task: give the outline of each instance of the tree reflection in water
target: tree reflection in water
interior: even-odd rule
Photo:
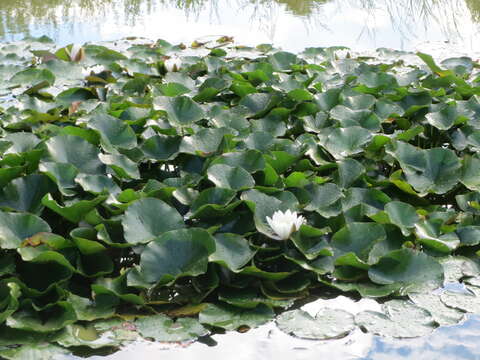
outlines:
[[[474,22],[480,23],[480,0],[236,0],[223,4],[224,0],[22,0],[0,0],[0,39],[11,39],[29,35],[34,27],[41,28],[58,29],[62,26],[61,31],[67,30],[74,33],[78,23],[87,22],[93,26],[100,26],[105,18],[120,25],[131,26],[141,22],[146,15],[158,13],[162,10],[174,8],[183,10],[187,16],[196,16],[205,10],[219,23],[223,19],[221,6],[246,10],[251,16],[247,21],[258,24],[273,40],[279,14],[284,11],[303,19],[306,24],[314,22],[316,26],[328,27],[328,16],[324,14],[323,7],[327,5],[336,8],[337,14],[346,14],[353,9],[360,9],[367,14],[372,13],[372,17],[366,16],[364,31],[373,31],[371,24],[375,20],[373,15],[379,11],[387,13],[394,29],[407,39],[420,23],[427,27],[434,22],[450,38],[455,37],[455,32],[460,33],[462,21],[468,13]]]

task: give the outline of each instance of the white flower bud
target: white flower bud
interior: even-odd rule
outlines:
[[[171,72],[175,72],[180,70],[182,63],[181,59],[178,57],[172,57],[164,61],[164,65],[167,71]]]

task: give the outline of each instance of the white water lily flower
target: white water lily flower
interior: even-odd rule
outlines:
[[[70,61],[74,62],[78,62],[82,60],[84,57],[84,50],[81,45],[77,44],[73,44],[69,52],[67,47],[67,54],[69,55],[70,59]]]
[[[266,219],[271,229],[275,232],[276,236],[271,237],[277,240],[287,240],[293,232],[298,231],[301,225],[305,223],[306,219],[302,216],[298,216],[297,212],[293,212],[289,210],[285,211],[287,212],[276,211],[271,218],[267,216]]]
[[[182,62],[180,58],[178,57],[172,57],[164,61],[164,65],[167,71],[171,72],[175,72],[180,70]]]

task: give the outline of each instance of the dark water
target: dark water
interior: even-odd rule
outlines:
[[[474,0],[163,0],[0,0],[0,40],[15,40],[27,35],[49,35],[62,45],[66,43],[117,39],[126,36],[137,36],[166,39],[172,42],[190,41],[194,38],[212,35],[231,35],[241,44],[257,44],[261,42],[270,42],[289,50],[300,50],[308,46],[320,46],[343,45],[359,49],[386,47],[407,50],[428,46],[432,47],[445,46],[472,53],[480,48],[477,38],[480,28],[480,0]]]

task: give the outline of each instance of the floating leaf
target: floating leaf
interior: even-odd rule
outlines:
[[[207,271],[208,257],[215,252],[215,241],[207,231],[197,228],[191,228],[168,231],[164,233],[156,239],[148,244],[142,253],[140,263],[140,267],[146,280],[152,283],[156,282],[167,283],[179,277],[186,276],[195,276],[203,274]]]
[[[322,309],[314,318],[304,311],[300,310],[294,310],[285,312],[279,315],[276,319],[277,326],[283,331],[301,338],[309,339],[322,340],[344,337],[350,333],[355,328],[355,324],[353,315],[343,310],[337,309]]]
[[[76,223],[80,221],[98,205],[104,201],[108,197],[105,195],[101,195],[91,200],[82,200],[76,201],[74,200],[64,205],[60,205],[54,200],[50,194],[46,194],[42,199],[42,204],[44,205],[58,214],[72,222]]]
[[[371,132],[363,128],[355,126],[344,128],[337,128],[331,131],[325,141],[319,144],[323,146],[337,159],[342,159],[348,156],[362,152],[364,147],[368,144],[372,137]]]
[[[0,247],[4,249],[15,249],[19,247],[23,241],[31,237],[36,234],[43,232],[51,232],[50,226],[43,220],[37,216],[25,213],[8,213],[0,211]]]
[[[400,338],[409,338],[427,335],[435,329],[436,325],[429,311],[416,306],[406,301],[398,300],[392,300],[385,303],[383,307],[385,314],[372,311],[366,311],[358,313],[355,317],[356,324],[370,332],[379,335]]]
[[[429,293],[424,294],[420,293],[414,293],[409,295],[409,298],[418,306],[428,311],[432,314],[433,319],[441,326],[446,325],[455,325],[459,323],[464,317],[464,313],[462,312],[447,306],[443,303],[438,295]],[[449,299],[453,301],[453,298]]]
[[[158,236],[168,231],[179,229],[185,227],[183,219],[176,210],[161,200],[153,198],[145,198],[137,201],[130,205],[125,213],[124,219],[122,222],[125,233],[125,238],[127,242],[132,244],[147,243],[154,239]]]
[[[210,332],[198,322],[198,320],[191,318],[179,318],[178,320],[174,321],[169,317],[162,314],[140,318],[135,321],[135,324],[142,337],[151,338],[157,341],[164,342],[179,342],[195,340],[199,337],[207,335]]]
[[[169,97],[162,98],[157,98],[154,103],[162,110],[166,111],[169,120],[172,125],[183,126],[190,125],[200,120],[205,116],[204,112],[200,106],[187,96],[178,96],[173,98]]]
[[[208,307],[201,311],[199,315],[199,319],[200,323],[210,325],[216,327],[223,328],[227,330],[237,330],[238,328],[246,326],[250,328],[254,328],[267,322],[274,317],[274,312],[268,306],[261,304],[253,309],[244,309],[228,305],[218,304],[220,305],[209,304]]]
[[[385,284],[385,285],[397,283],[402,284],[405,291],[412,291],[416,289],[425,291],[431,288],[435,288],[442,285],[443,281],[443,268],[435,259],[423,253],[408,249],[402,249],[393,251],[379,259],[378,264],[372,266],[369,270],[369,276],[372,281],[378,284]]]
[[[480,292],[477,288],[469,287],[470,292],[466,293],[447,291],[443,292],[440,296],[441,302],[447,306],[454,309],[458,309],[462,311],[473,313],[480,313]]]
[[[207,172],[207,175],[210,181],[212,181],[218,187],[236,190],[248,189],[255,185],[255,181],[247,171],[240,167],[234,167],[227,165],[221,164],[217,164],[210,167]]]
[[[68,163],[73,165],[81,172],[89,174],[97,174],[101,173],[104,167],[98,158],[99,150],[94,146],[78,136],[66,135],[60,135],[51,138],[45,143],[47,147],[49,160],[59,163]]]
[[[236,234],[222,233],[215,235],[215,239],[216,249],[214,253],[210,255],[209,260],[225,266],[233,271],[237,271],[249,262],[255,254],[255,252],[251,250],[247,240]]]
[[[368,269],[368,265],[366,266],[370,252],[375,244],[386,239],[386,234],[383,226],[373,223],[360,223],[354,222],[349,224],[348,224],[333,235],[331,244],[334,249],[337,264],[355,266]],[[353,260],[352,256],[357,259],[358,260]]]
[[[52,182],[45,175],[33,174],[12,181],[3,188],[0,192],[0,207],[7,208],[22,212],[40,213],[43,208],[42,203],[42,199],[44,195],[53,190]]]
[[[88,122],[89,127],[98,131],[107,150],[113,147],[117,147],[130,149],[137,145],[137,140],[134,131],[125,123],[119,119],[104,113],[96,111]]]
[[[407,237],[410,233],[409,230],[413,228],[420,218],[416,212],[414,207],[406,203],[401,202],[397,201],[392,201],[385,205],[385,211],[388,215],[391,223],[397,225],[401,229],[403,234]]]

